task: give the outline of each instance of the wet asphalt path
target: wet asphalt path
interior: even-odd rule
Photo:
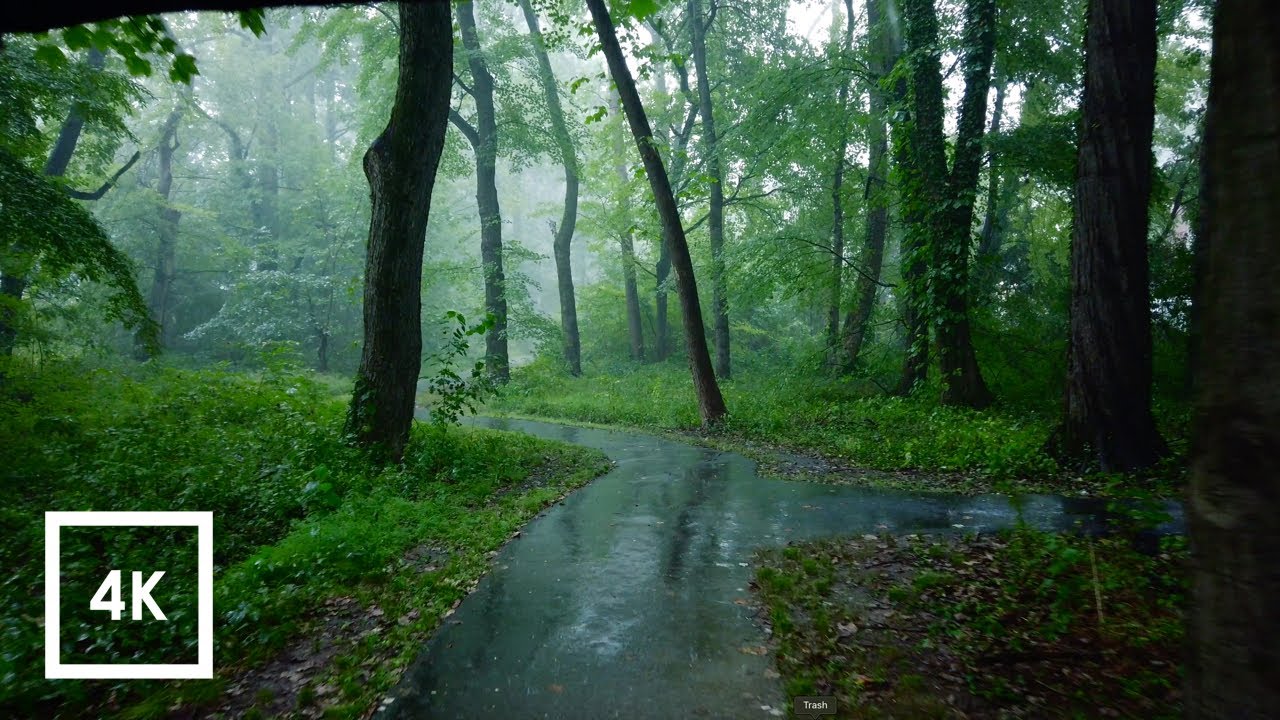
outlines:
[[[614,469],[543,513],[497,555],[494,568],[433,636],[380,713],[379,718],[604,719],[771,718],[787,703],[769,657],[743,651],[760,647],[766,641],[741,602],[749,596],[752,554],[758,547],[839,534],[989,531],[1014,525],[1018,514],[1007,498],[895,492],[758,478],[754,462],[736,454],[701,448],[650,435],[525,421],[483,418],[471,423],[601,449],[616,463]],[[1079,522],[1096,524],[1097,503],[1032,495],[1021,502],[1024,520],[1043,529],[1069,529]]]

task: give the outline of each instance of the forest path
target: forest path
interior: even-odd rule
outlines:
[[[541,514],[497,555],[492,570],[430,640],[378,716],[382,718],[562,718],[568,720],[608,718],[767,718],[786,713],[783,690],[747,604],[753,552],[760,547],[841,534],[990,531],[1015,525],[1018,513],[1008,497],[912,493],[758,478],[753,461],[739,455],[634,432],[584,428],[524,420],[477,418],[469,424],[519,432],[602,450],[616,463],[614,469]],[[1096,501],[1028,495],[1020,500],[1023,520],[1042,529],[1066,530],[1078,521],[1095,524],[1102,506]]]

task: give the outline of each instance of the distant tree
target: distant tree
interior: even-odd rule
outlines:
[[[710,236],[713,334],[716,352],[715,369],[721,379],[731,378],[730,334],[724,253],[724,224],[725,202],[723,182],[722,162],[717,145],[718,141],[708,68],[706,41],[706,33],[715,15],[704,21],[700,0],[688,0],[688,17],[686,21],[690,28],[692,52],[698,88],[698,103],[702,126],[702,147],[706,156],[703,164],[709,185],[708,227]]]
[[[548,109],[550,123],[565,175],[565,199],[561,221],[554,227],[553,252],[557,273],[564,357],[572,375],[581,375],[581,349],[571,262],[571,245],[576,226],[579,188],[579,163],[561,105],[557,81],[553,72],[538,18],[529,0],[518,0],[531,37],[534,54],[538,65],[538,78]],[[634,266],[631,270],[634,285]]]
[[[1203,307],[1188,512],[1192,552],[1192,595],[1185,693],[1187,717],[1196,720],[1280,718],[1280,612],[1280,455],[1280,320],[1280,138],[1280,45],[1264,39],[1280,37],[1280,6],[1271,0],[1220,0],[1214,19],[1211,81],[1204,142],[1202,216],[1206,258],[1198,301]]]
[[[473,3],[468,1],[455,4],[456,15],[470,75],[471,86],[464,86],[464,90],[475,101],[476,117],[474,125],[455,110],[449,109],[450,120],[461,131],[473,148],[476,164],[476,196],[481,228],[481,254],[485,291],[485,310],[495,320],[486,334],[486,370],[499,383],[506,383],[511,375],[508,347],[508,308],[503,260],[502,221],[496,182],[498,146],[499,142],[494,99],[494,80],[486,62],[478,35]]]
[[[369,182],[372,205],[365,273],[364,302],[364,343],[347,421],[347,430],[360,445],[374,448],[390,460],[399,461],[408,440],[421,364],[421,281],[423,250],[433,187],[444,145],[452,81],[453,55],[452,27],[449,4],[402,2],[399,7],[400,26],[398,83],[388,124],[364,155],[364,171]]]
[[[1084,89],[1071,255],[1072,298],[1065,411],[1058,452],[1073,458],[1089,448],[1104,471],[1132,471],[1153,465],[1165,451],[1151,412],[1152,350],[1148,254],[1149,201],[1151,194],[1157,24],[1156,0],[1090,0],[1087,19]]]
[[[863,249],[858,261],[860,266],[854,286],[853,301],[845,320],[842,339],[844,365],[851,368],[858,359],[866,336],[867,324],[874,306],[883,262],[885,241],[888,233],[889,193],[887,179],[889,168],[887,125],[890,94],[883,87],[902,52],[901,44],[890,26],[892,15],[887,11],[890,0],[867,0],[868,43],[870,52],[868,67],[871,73],[868,84],[869,104],[868,129],[869,160],[865,194],[867,219]],[[905,83],[897,82],[893,100],[900,104],[905,97]],[[849,31],[852,35],[852,20]]]
[[[713,369],[707,345],[691,257],[680,216],[664,165],[654,146],[651,129],[633,79],[618,41],[612,20],[604,0],[586,0],[599,40],[649,180],[676,275],[677,289],[680,298],[691,373],[703,425],[717,424],[727,412]]]

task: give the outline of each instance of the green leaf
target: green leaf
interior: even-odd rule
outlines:
[[[628,7],[626,14],[639,20],[642,20],[651,15],[655,14],[660,8],[660,3],[656,0],[631,0]]]
[[[190,83],[191,79],[199,73],[194,56],[187,54],[179,54],[174,57],[170,71],[170,79],[174,82]]]
[[[126,55],[124,58],[128,71],[135,76],[150,76],[152,71],[151,62],[137,55]]]
[[[93,36],[89,28],[83,25],[77,25],[64,29],[62,32],[63,39],[69,50],[79,50],[88,48],[92,44]]]
[[[51,44],[41,44],[36,49],[34,55],[37,60],[55,68],[59,68],[66,65],[67,60],[65,55],[59,47]]]

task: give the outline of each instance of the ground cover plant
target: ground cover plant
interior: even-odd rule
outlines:
[[[1021,527],[1011,531],[981,536],[866,536],[799,544],[760,553],[753,588],[789,695],[835,695],[839,717],[1090,718],[1094,717],[1181,718],[1181,681],[1184,616],[1187,606],[1186,543],[1180,536],[1165,537],[1153,547],[1137,547],[1125,536],[1097,538],[1048,534]]]
[[[286,367],[248,375],[220,370],[185,371],[162,368],[92,369],[77,363],[57,363],[37,371],[8,374],[0,398],[0,443],[3,467],[0,564],[11,570],[0,586],[0,689],[0,705],[7,716],[84,716],[165,717],[176,707],[231,716],[290,714],[358,717],[393,683],[422,642],[487,569],[490,555],[537,512],[607,467],[601,455],[516,434],[432,425],[416,427],[403,465],[378,468],[342,441],[342,404],[331,400],[332,390]],[[43,680],[43,512],[50,510],[185,510],[212,510],[215,520],[216,680],[170,683]],[[107,539],[85,529],[63,532],[64,607],[86,604],[101,577],[75,591],[76,566],[168,568],[157,603],[174,607],[194,587],[193,545],[176,530]],[[189,614],[168,623],[108,622],[103,613],[83,613],[63,621],[63,661],[156,662],[155,647],[190,656],[194,639]]]

